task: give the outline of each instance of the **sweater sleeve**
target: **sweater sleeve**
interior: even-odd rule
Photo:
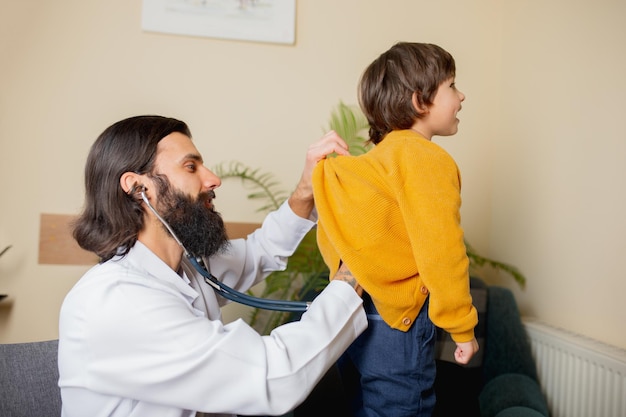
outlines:
[[[402,216],[405,220],[411,246],[420,278],[430,293],[429,314],[434,324],[450,333],[456,342],[467,342],[475,336],[473,330],[477,322],[477,313],[472,303],[469,285],[469,265],[460,218],[461,199],[460,195],[461,181],[458,167],[449,154],[435,144],[430,144],[425,148],[421,148],[418,160],[408,152],[403,153],[404,162],[400,165],[404,171],[399,177],[403,179],[396,191]]]

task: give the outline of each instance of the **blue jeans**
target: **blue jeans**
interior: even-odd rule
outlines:
[[[354,417],[431,417],[435,404],[434,382],[436,371],[434,352],[436,336],[435,327],[428,316],[428,298],[413,326],[406,332],[394,329],[384,322],[368,296],[364,294],[364,305],[368,320],[368,327],[364,333],[358,337],[338,361],[338,366]]]

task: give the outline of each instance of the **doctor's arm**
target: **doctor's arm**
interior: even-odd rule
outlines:
[[[349,155],[348,147],[345,141],[335,132],[331,130],[320,139],[309,147],[306,155],[305,164],[300,180],[294,191],[288,199],[288,203],[294,213],[303,218],[309,218],[314,207],[313,191],[312,186],[312,172],[316,164],[330,154],[335,153],[339,155]]]
[[[292,255],[304,237],[316,223],[311,217],[314,205],[311,177],[313,169],[318,162],[333,152],[342,155],[348,154],[346,142],[333,131],[330,131],[309,147],[306,155],[305,164],[300,180],[287,202],[266,216],[261,227],[244,239],[232,240],[228,251],[216,255],[210,259],[211,272],[226,284],[243,292],[260,281],[273,271],[285,270],[288,257]]]

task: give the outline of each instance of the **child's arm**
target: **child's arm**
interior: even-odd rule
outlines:
[[[455,360],[461,364],[467,364],[471,359],[474,354],[479,350],[479,346],[475,337],[471,341],[467,342],[460,343],[456,343],[457,347],[454,353]]]

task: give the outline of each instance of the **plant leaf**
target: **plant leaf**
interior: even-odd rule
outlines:
[[[526,284],[526,276],[520,272],[518,268],[510,264],[494,260],[477,254],[471,245],[467,242],[465,242],[467,254],[470,261],[470,269],[474,269],[484,266],[485,264],[495,269],[504,271],[511,275],[520,287],[520,288],[524,289]]]
[[[279,184],[272,173],[262,172],[258,169],[253,169],[244,165],[243,163],[235,161],[221,163],[212,167],[212,171],[223,180],[230,178],[236,178],[240,179],[244,187],[252,187],[255,191],[247,195],[248,199],[261,201],[263,205],[256,210],[259,212],[267,212],[278,209],[283,202],[288,198],[288,193],[283,190],[278,188]]]
[[[363,114],[357,106],[349,106],[340,101],[337,107],[332,111],[329,125],[329,129],[333,130],[346,141],[349,147],[350,154],[355,155],[359,155],[364,153],[373,146],[368,143],[368,139],[365,137],[369,128],[369,124]]]
[[[7,246],[0,252],[0,256],[1,256],[9,250],[12,246],[13,245],[9,245]]]

